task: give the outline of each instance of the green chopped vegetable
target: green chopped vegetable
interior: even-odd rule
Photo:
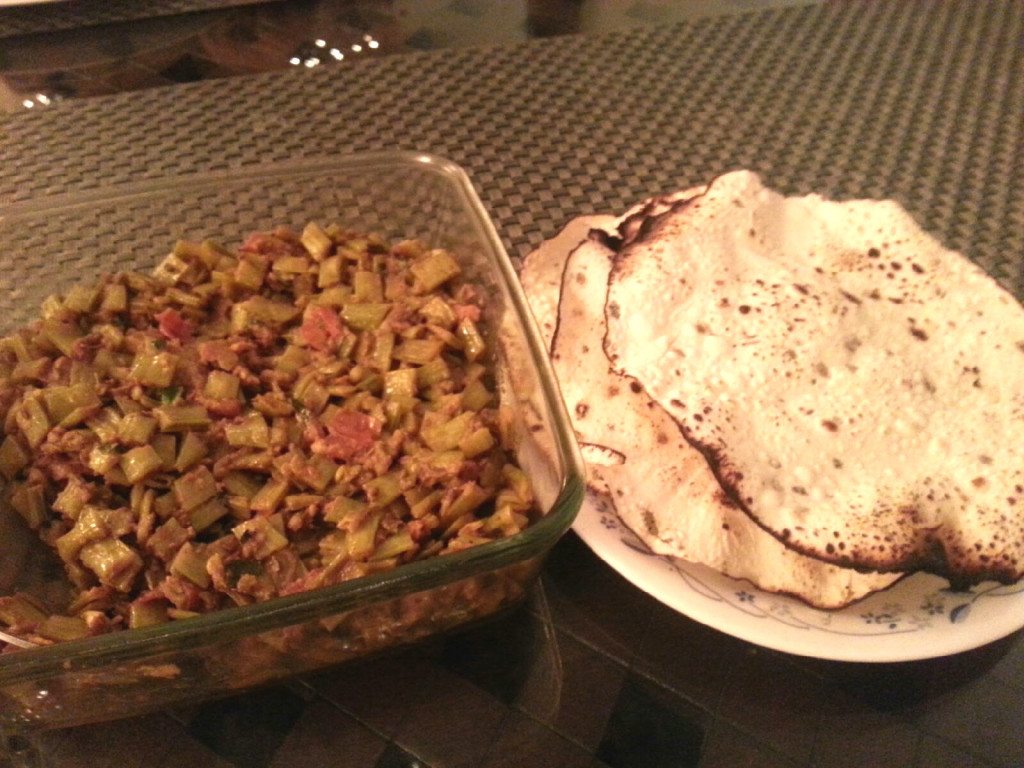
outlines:
[[[406,561],[452,552],[518,533],[537,517],[526,476],[512,464],[510,417],[499,406],[484,303],[451,254],[412,240],[390,245],[379,237],[310,223],[300,236],[284,228],[255,234],[231,251],[211,241],[179,241],[152,275],[129,271],[49,297],[34,325],[0,340],[0,397],[5,433],[0,442],[0,470],[8,503],[62,561],[75,594],[65,604],[44,606],[28,598],[0,597],[0,628],[41,642],[60,641],[108,631],[145,627],[395,568]]]
[[[211,422],[208,412],[203,406],[169,406],[156,407],[153,412],[157,419],[160,430],[166,432],[180,432],[192,430],[202,430],[208,428]]]
[[[451,419],[433,427],[424,427],[421,432],[422,439],[433,451],[440,452],[447,451],[455,448],[472,433],[475,416],[472,412],[463,412]]]
[[[338,523],[350,516],[355,516],[361,514],[368,506],[366,502],[357,499],[345,497],[337,497],[331,501],[325,509],[324,514],[325,519],[333,523]]]
[[[400,472],[394,471],[377,477],[365,483],[364,488],[368,499],[374,506],[381,507],[388,505],[401,495]]]
[[[118,427],[119,436],[122,442],[131,445],[149,445],[157,427],[156,419],[141,413],[131,413],[123,417],[120,421]]]
[[[376,560],[386,559],[398,556],[415,550],[418,546],[407,529],[403,529],[382,542],[373,554],[371,559]]]
[[[213,370],[208,376],[204,389],[204,394],[208,397],[216,399],[237,399],[239,394],[240,384],[238,377],[234,375],[218,370]]]
[[[207,558],[197,546],[190,542],[186,542],[178,551],[170,565],[170,572],[187,579],[200,588],[205,589],[210,586],[210,577],[206,567]]]
[[[421,387],[429,387],[451,379],[451,372],[446,362],[440,356],[423,362],[416,370],[417,382]]]
[[[468,458],[473,458],[490,450],[495,446],[496,442],[490,430],[485,427],[481,427],[465,435],[458,444],[459,450]]]
[[[36,626],[40,624],[47,618],[47,614],[42,606],[38,605],[32,596],[24,593],[19,593],[9,596],[0,596],[0,621],[9,626]]]
[[[189,513],[189,521],[193,528],[198,532],[204,530],[227,514],[229,510],[226,505],[220,498],[214,497],[195,508]]]
[[[391,309],[392,305],[388,303],[350,303],[342,306],[340,314],[342,318],[351,329],[358,331],[372,331],[379,327]]]
[[[259,448],[269,448],[269,428],[266,421],[260,413],[251,413],[245,417],[237,424],[230,425],[225,428],[225,436],[229,445]]]
[[[39,484],[23,483],[15,486],[10,494],[9,498],[11,505],[21,516],[32,530],[36,530],[46,523],[48,518],[48,511],[43,487]]]
[[[427,514],[439,507],[444,494],[440,489],[426,494],[421,498],[410,504],[410,511],[413,518],[418,519],[422,518]]]
[[[300,239],[302,244],[306,249],[315,261],[323,261],[333,248],[333,242],[329,235],[315,222],[309,222],[304,228]]]
[[[314,297],[313,304],[317,306],[324,306],[340,308],[350,301],[352,294],[351,289],[346,286],[333,286],[325,289]]]
[[[356,302],[378,303],[383,301],[384,296],[383,283],[379,273],[369,270],[356,270],[353,275],[353,297]]]
[[[384,398],[391,400],[398,398],[414,398],[417,393],[417,369],[411,368],[391,370],[384,375]]]
[[[79,556],[83,564],[95,573],[100,582],[121,592],[129,592],[135,578],[143,567],[143,560],[136,551],[119,539],[110,538],[87,544],[82,549]]]
[[[286,348],[282,354],[275,358],[275,368],[279,371],[294,373],[300,370],[308,363],[309,357],[305,350],[299,346],[291,345]]]
[[[367,515],[360,525],[349,534],[346,540],[349,557],[355,560],[365,560],[373,553],[375,546],[375,539],[383,512],[378,510]]]
[[[153,436],[150,443],[160,458],[162,471],[168,472],[175,469],[176,459],[176,439],[173,434],[161,433]],[[194,433],[187,433],[187,435]]]
[[[481,381],[474,381],[466,386],[462,393],[462,403],[465,408],[474,411],[479,411],[489,405],[493,399],[493,395]]]
[[[153,352],[140,352],[136,356],[132,364],[130,375],[133,380],[142,385],[156,387],[169,387],[173,378],[177,362],[177,357],[171,353]]]
[[[100,401],[95,386],[87,383],[81,383],[68,386],[49,386],[42,392],[48,413],[55,424],[62,424],[69,426],[66,422],[70,416],[81,409],[89,409],[99,405]]]
[[[118,313],[126,311],[128,306],[127,289],[123,284],[113,283],[104,287],[102,300],[100,308],[101,313],[108,314]]]
[[[416,293],[425,294],[438,288],[443,284],[461,273],[461,269],[456,261],[446,252],[442,250],[433,250],[413,263],[410,268],[414,281],[413,289]]]
[[[82,508],[75,524],[69,531],[57,539],[55,545],[60,558],[66,562],[72,562],[76,559],[79,552],[86,544],[106,538],[109,534],[105,521],[107,510],[89,505]]]
[[[257,517],[233,527],[232,532],[239,541],[254,543],[252,556],[262,559],[284,549],[288,544],[288,539],[272,522],[269,517]]]
[[[419,310],[420,314],[430,323],[440,327],[449,329],[455,325],[456,321],[456,316],[449,303],[438,296],[432,296]]]
[[[208,453],[208,448],[203,438],[196,432],[186,432],[183,438],[176,458],[173,463],[173,468],[179,472],[185,472],[202,460]]]
[[[92,311],[100,297],[100,288],[93,286],[75,285],[69,290],[64,299],[63,306],[68,309],[78,313],[86,313]]]
[[[251,290],[258,290],[262,285],[269,266],[267,261],[249,256],[244,256],[238,263],[234,275],[234,280],[240,285]]]
[[[227,473],[222,481],[226,491],[235,496],[240,496],[250,499],[263,487],[263,481],[256,476],[243,472],[236,472]]]
[[[120,460],[120,455],[114,450],[107,446],[98,445],[91,450],[87,460],[87,464],[91,471],[97,474],[105,476],[119,464]]]
[[[289,485],[287,481],[282,479],[274,479],[267,482],[250,500],[250,508],[253,512],[264,515],[273,513],[280,504],[287,493]]]
[[[231,309],[231,330],[236,333],[246,330],[257,324],[280,325],[294,320],[299,315],[299,310],[291,305],[257,296],[237,304],[233,305]]]
[[[145,445],[130,450],[121,457],[120,465],[128,482],[132,484],[138,483],[151,474],[162,468],[162,461],[160,456],[151,445]]]
[[[87,623],[81,617],[73,616],[51,615],[39,624],[36,630],[37,634],[48,639],[56,641],[67,641],[85,637],[89,634]]]
[[[13,356],[16,361],[21,362],[26,362],[32,359],[32,355],[28,349],[24,338],[20,335],[17,334],[0,339],[0,354],[9,355]]]
[[[455,520],[475,510],[491,497],[490,493],[475,483],[467,483],[451,503],[446,507],[442,503],[441,514],[442,521],[450,521]]]
[[[486,344],[479,331],[475,323],[470,318],[464,318],[457,324],[457,336],[461,340],[466,358],[472,362],[481,358],[484,354],[486,350]]]
[[[211,472],[204,466],[200,466],[174,482],[172,486],[172,491],[180,509],[187,512],[214,497],[218,491],[217,483]]]
[[[318,288],[323,289],[338,285],[341,281],[341,258],[338,256],[330,256],[321,263],[318,274]]]
[[[402,342],[397,346],[393,354],[394,358],[402,362],[421,365],[425,365],[439,358],[445,343],[439,339],[433,338],[425,339],[409,339]]]
[[[166,605],[161,602],[136,600],[129,607],[128,623],[130,628],[142,628],[159,624],[166,623],[169,619]]]
[[[11,381],[15,383],[27,383],[35,381],[41,381],[50,367],[50,360],[44,357],[26,361],[20,361],[16,363],[10,375]]]
[[[42,336],[64,355],[68,356],[72,354],[75,342],[83,336],[75,324],[54,319],[43,320],[41,328]]]
[[[57,496],[52,505],[53,510],[62,514],[72,520],[76,520],[84,507],[90,500],[92,493],[91,487],[79,479],[73,478]]]
[[[28,397],[22,403],[21,407],[16,416],[16,421],[30,448],[37,448],[46,437],[50,428],[50,424],[46,412],[35,397]]]

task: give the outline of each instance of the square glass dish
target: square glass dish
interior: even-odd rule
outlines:
[[[491,615],[523,598],[547,551],[571,525],[583,494],[583,464],[546,355],[508,256],[466,174],[454,163],[424,154],[384,153],[135,183],[126,186],[11,205],[0,211],[0,332],[6,334],[36,318],[44,297],[105,273],[128,269],[148,270],[161,261],[176,240],[212,238],[232,247],[248,234],[285,224],[299,231],[308,220],[332,223],[397,239],[414,237],[449,250],[459,261],[465,275],[488,293],[488,337],[494,354],[500,404],[512,417],[517,459],[530,478],[543,516],[522,533],[453,554],[412,562],[390,571],[249,606],[228,608],[191,619],[0,654],[0,726],[9,734],[108,720],[240,690],[402,644]],[[0,510],[0,594],[44,592],[61,569],[6,503]]]

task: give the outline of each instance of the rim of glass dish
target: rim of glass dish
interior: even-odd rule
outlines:
[[[543,555],[570,527],[582,501],[584,490],[583,462],[552,369],[517,276],[499,236],[465,169],[449,159],[423,152],[385,151],[247,166],[238,169],[169,176],[12,203],[0,208],[0,223],[12,218],[166,193],[187,183],[191,189],[260,178],[311,175],[341,168],[410,164],[447,176],[471,212],[505,284],[525,334],[529,353],[540,374],[540,383],[552,420],[554,442],[565,470],[560,490],[549,511],[539,520],[519,534],[441,557],[405,564],[391,571],[247,606],[230,607],[186,620],[21,650],[0,657],[0,685],[18,682],[44,674],[66,672],[69,660],[77,670],[141,659],[156,653],[186,650],[295,624],[393,598],[406,593],[426,590]]]

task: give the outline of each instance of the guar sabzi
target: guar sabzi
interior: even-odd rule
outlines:
[[[0,451],[5,500],[58,556],[74,590],[68,605],[48,605],[25,593],[0,598],[0,628],[18,638],[43,644],[175,620],[329,585],[516,534],[538,515],[528,480],[513,458],[509,420],[499,408],[482,291],[466,280],[452,255],[410,239],[392,245],[380,237],[310,222],[300,235],[284,228],[250,235],[235,251],[211,242],[180,242],[153,273],[123,272],[45,300],[40,321],[0,340],[0,412],[5,432]]]

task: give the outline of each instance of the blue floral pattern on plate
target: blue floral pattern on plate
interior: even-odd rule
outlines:
[[[818,610],[790,597],[763,592],[747,582],[732,579],[705,567],[654,553],[623,523],[603,497],[589,493],[574,527],[591,548],[630,581],[677,610],[701,622],[747,640],[784,651],[827,658],[862,661],[908,660],[962,651],[999,638],[1024,626],[1024,582],[1011,585],[985,583],[966,591],[953,591],[943,579],[919,573],[840,611]]]

